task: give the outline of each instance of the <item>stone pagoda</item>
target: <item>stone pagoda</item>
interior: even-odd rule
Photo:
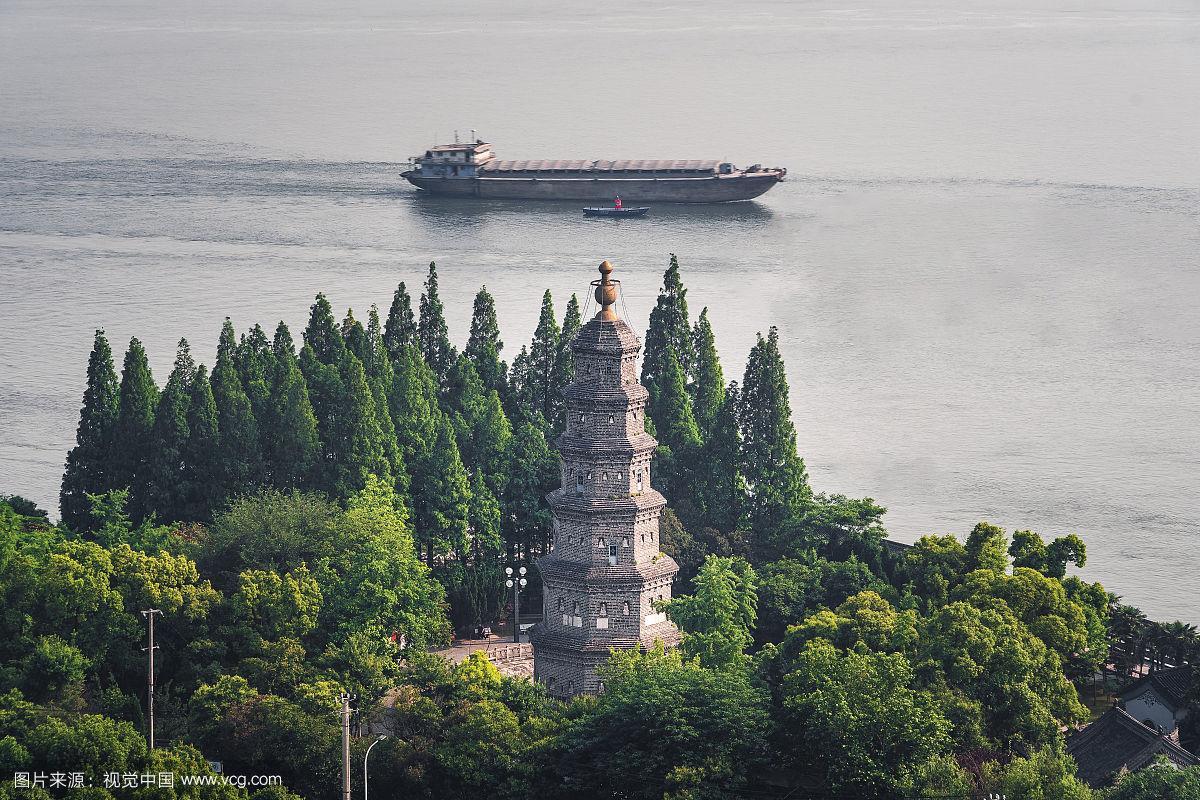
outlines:
[[[604,691],[596,670],[613,649],[649,648],[658,640],[671,647],[679,641],[679,632],[653,604],[671,599],[671,586],[679,566],[660,550],[659,516],[667,501],[651,485],[651,462],[657,443],[644,429],[648,392],[637,380],[637,359],[641,345],[632,328],[614,312],[620,282],[610,278],[613,268],[606,260],[600,265],[601,279],[592,282],[600,311],[584,325],[572,344],[576,379],[564,389],[568,426],[557,442],[561,458],[561,487],[547,496],[553,517],[553,549],[537,562],[543,581],[544,618],[531,632],[534,655],[534,676],[556,697]]]

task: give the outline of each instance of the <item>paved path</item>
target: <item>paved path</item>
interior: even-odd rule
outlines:
[[[500,637],[494,636],[486,639],[472,639],[456,640],[452,646],[432,652],[445,658],[455,664],[461,663],[473,652],[482,651],[503,675],[514,677],[532,677],[533,669],[532,649],[527,637],[523,637],[521,644],[513,642],[511,637]]]

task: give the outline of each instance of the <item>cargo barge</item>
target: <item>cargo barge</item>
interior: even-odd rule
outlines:
[[[729,162],[690,160],[524,160],[512,161],[498,160],[488,142],[477,140],[472,143],[437,145],[412,159],[412,166],[401,175],[415,186],[434,195],[494,199],[522,199],[578,201],[610,201],[618,194],[627,202],[715,203],[747,200],[761,195],[785,178],[785,168],[764,168],[758,164],[741,170]]]

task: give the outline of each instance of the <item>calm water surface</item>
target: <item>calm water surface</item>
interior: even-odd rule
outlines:
[[[298,335],[315,291],[363,316],[372,302],[386,307],[397,280],[419,285],[426,262],[437,259],[452,334],[465,341],[472,294],[485,282],[496,296],[509,359],[533,331],[543,288],[559,300],[584,289],[601,258],[618,264],[630,320],[643,330],[669,253],[679,253],[693,311],[709,306],[729,378],[738,377],[756,332],[780,326],[801,447],[817,489],[876,497],[896,538],[968,530],[978,519],[1054,535],[1078,531],[1090,544],[1086,573],[1156,616],[1200,622],[1200,313],[1200,10],[1191,2],[1130,2],[1106,7],[1070,2],[870,2],[852,7],[776,2],[671,5],[527,3],[515,11],[484,3],[189,4],[7,1],[0,8],[0,493],[20,492],[54,509],[64,454],[72,443],[92,330],[103,326],[119,351],[133,334],[145,341],[161,382],[182,336],[209,362],[225,314],[240,327],[285,319]],[[711,157],[788,166],[790,179],[757,202],[705,208],[659,206],[642,222],[583,221],[574,205],[453,202],[421,197],[399,183],[397,161],[474,125],[507,157]]]

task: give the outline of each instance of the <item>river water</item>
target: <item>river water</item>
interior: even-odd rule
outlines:
[[[801,448],[817,489],[877,498],[897,539],[968,530],[977,521],[1084,537],[1090,549],[1085,573],[1156,617],[1200,622],[1200,314],[1200,10],[1194,2],[1001,2],[727,3],[487,3],[184,3],[5,0],[0,14],[0,492],[20,492],[53,509],[64,456],[72,442],[92,330],[105,327],[119,355],[132,334],[145,341],[161,382],[182,336],[209,362],[225,314],[240,327],[286,319],[298,335],[315,291],[363,316],[372,302],[385,308],[397,280],[419,285],[427,262],[436,259],[453,338],[465,340],[472,294],[483,283],[496,295],[509,358],[531,336],[543,288],[559,301],[586,288],[601,258],[616,263],[630,320],[643,330],[670,252],[679,254],[693,314],[708,305],[729,379],[739,375],[756,332],[779,325]],[[789,167],[789,179],[756,202],[717,207],[660,207],[643,221],[584,221],[574,204],[495,204],[422,198],[401,183],[397,162],[474,125],[505,158],[717,158]]]

